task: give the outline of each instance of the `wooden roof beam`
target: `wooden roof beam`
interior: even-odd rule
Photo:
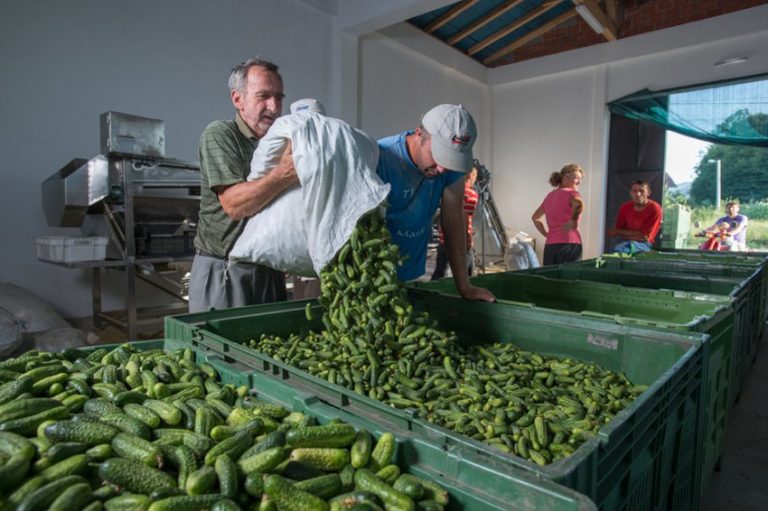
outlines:
[[[606,13],[611,20],[617,25],[615,26],[620,26],[619,13],[619,7],[618,0],[605,0],[605,7]]]
[[[483,60],[483,64],[487,66],[491,64],[534,39],[542,35],[568,20],[578,15],[575,9],[570,9],[558,17],[519,38],[511,43]]]
[[[527,23],[540,16],[559,4],[561,0],[551,0],[534,9],[522,18],[509,25],[503,29],[498,31],[490,36],[471,47],[467,50],[468,55],[472,55],[478,52],[502,38],[508,35]]]
[[[595,0],[573,0],[576,5],[583,5],[602,26],[603,28],[602,35],[609,41],[614,41],[618,39],[618,25],[600,8]]]
[[[428,33],[432,33],[452,20],[477,3],[480,0],[465,0],[448,11],[426,26],[424,30]]]
[[[483,16],[456,34],[447,39],[446,43],[449,45],[453,45],[489,23],[515,7],[525,0],[509,0]]]

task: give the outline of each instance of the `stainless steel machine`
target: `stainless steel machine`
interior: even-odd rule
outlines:
[[[187,309],[185,293],[181,279],[185,269],[182,263],[191,261],[200,201],[200,177],[198,165],[165,157],[164,121],[115,112],[101,114],[101,154],[89,159],[73,159],[42,183],[43,207],[48,224],[57,227],[79,227],[86,236],[106,236],[110,239],[106,260],[56,263],[68,267],[93,269],[93,314],[95,326],[99,327],[105,321],[126,329],[130,340],[135,339],[139,322]],[[107,269],[117,269],[126,272],[126,309],[124,319],[101,311],[101,274]],[[136,308],[136,279],[142,280],[172,296],[173,302],[160,307],[140,309]]]

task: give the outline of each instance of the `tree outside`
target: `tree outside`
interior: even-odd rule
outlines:
[[[750,250],[768,250],[768,148],[733,145],[709,144],[694,169],[695,176],[686,195],[673,188],[665,191],[664,203],[665,207],[675,204],[684,204],[691,209],[691,227],[687,244],[687,248],[695,248],[702,242],[702,238],[694,237],[694,234],[708,227],[725,214],[725,204],[731,200],[738,200],[740,204],[740,213],[748,217],[747,245]],[[749,115],[744,109],[732,115],[725,123],[729,129],[743,128],[765,133],[768,128],[768,118],[765,114]],[[721,209],[716,211],[716,160],[720,160],[721,172]]]

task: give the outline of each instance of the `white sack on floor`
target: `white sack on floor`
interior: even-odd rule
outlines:
[[[54,307],[30,291],[10,283],[0,282],[0,356],[8,355],[21,345],[24,333],[33,333],[45,331],[55,328],[71,328],[68,322],[56,311]]]
[[[280,117],[260,141],[253,158],[249,180],[254,180],[266,174],[278,164],[287,142],[291,140],[292,154],[300,185],[285,192],[259,213],[249,219],[230,253],[230,259],[254,262],[297,275],[316,276],[330,261],[347,240],[361,217],[378,206],[386,199],[390,187],[377,177],[378,149],[377,142],[361,131],[340,120],[327,117],[317,113],[298,113]]]

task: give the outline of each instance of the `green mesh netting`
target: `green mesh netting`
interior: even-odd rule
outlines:
[[[663,91],[643,90],[609,103],[610,112],[633,119],[645,121],[684,135],[718,144],[726,144],[768,147],[768,74],[725,82]]]

